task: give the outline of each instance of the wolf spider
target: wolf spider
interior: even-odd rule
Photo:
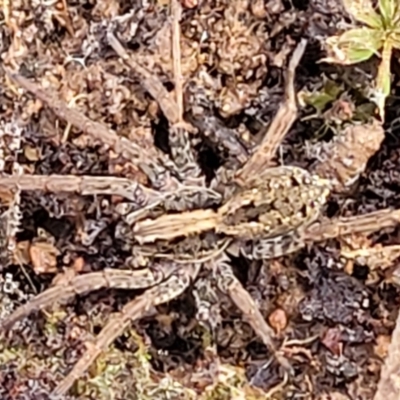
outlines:
[[[94,177],[21,175],[0,177],[0,187],[30,190],[77,192],[83,195],[96,194],[119,195],[129,201],[118,206],[123,221],[117,226],[117,235],[124,240],[134,256],[126,262],[134,265],[135,269],[123,270],[107,269],[73,277],[56,284],[17,309],[0,323],[1,331],[8,330],[19,320],[56,302],[64,302],[74,296],[103,288],[146,289],[143,293],[124,306],[121,311],[112,317],[70,372],[55,388],[52,395],[56,397],[65,395],[76,380],[83,375],[91,364],[127,327],[132,320],[139,319],[156,306],[180,296],[196,278],[202,265],[206,264],[218,278],[220,288],[228,294],[257,334],[285,368],[290,368],[290,364],[276,347],[273,340],[273,333],[254,301],[235,276],[228,262],[226,251],[236,248],[249,258],[268,259],[288,254],[309,243],[353,232],[368,232],[398,223],[399,215],[384,211],[346,219],[316,222],[333,185],[331,181],[297,167],[271,167],[270,163],[283,138],[295,119],[297,110],[293,85],[295,69],[307,44],[303,40],[293,53],[287,72],[285,98],[261,144],[238,171],[221,170],[209,187],[205,187],[205,180],[196,162],[190,143],[190,126],[182,120],[182,109],[156,78],[130,58],[113,34],[108,33],[109,43],[123,61],[141,77],[145,88],[158,102],[169,123],[170,158],[154,147],[144,148],[68,107],[54,95],[18,74],[8,72],[9,78],[51,108],[55,114],[136,164],[149,181],[152,188],[128,179],[113,177]],[[237,142],[238,154],[242,151]],[[229,138],[231,144],[235,139]]]

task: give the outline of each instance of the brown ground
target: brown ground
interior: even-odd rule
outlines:
[[[195,295],[188,289],[183,297],[159,308],[157,316],[136,321],[92,367],[87,375],[76,383],[70,398],[89,399],[143,399],[192,398],[213,399],[266,398],[287,399],[373,399],[381,368],[400,305],[399,290],[392,275],[358,261],[352,264],[339,257],[338,242],[332,241],[264,265],[234,258],[235,271],[282,339],[299,341],[291,346],[294,375],[285,380],[281,370],[269,366],[270,355],[230,302],[217,291],[207,307],[221,320],[218,326],[196,323]],[[323,42],[345,18],[338,1],[199,1],[199,6],[191,8],[193,1],[182,0],[182,71],[187,84],[185,99],[189,120],[199,106],[207,117],[194,123],[200,130],[230,127],[240,133],[240,143],[249,146],[277,111],[283,93],[283,74],[291,51],[301,38],[308,38],[308,47],[296,73],[296,89],[322,94],[314,104],[300,107],[300,116],[282,146],[281,162],[309,168],[318,157],[320,143],[331,140],[346,118],[356,118],[371,111],[371,105],[361,94],[370,84],[375,62],[345,68],[316,62],[324,56]],[[57,91],[61,97],[94,120],[107,124],[122,135],[144,141],[153,134],[156,145],[168,153],[164,120],[134,74],[126,76],[117,58],[104,41],[104,33],[112,20],[126,49],[135,55],[135,60],[157,74],[170,91],[173,87],[170,47],[168,1],[125,1],[109,0],[49,1],[46,6],[37,1],[2,0],[0,11],[0,55],[5,65]],[[125,255],[112,238],[114,226],[113,199],[41,193],[22,193],[20,208],[22,215],[13,263],[0,267],[0,317],[49,286],[55,273],[70,265],[83,272],[122,267]],[[76,299],[53,312],[36,314],[23,322],[0,341],[0,399],[43,399],[75,363],[84,348],[84,341],[97,334],[112,313],[136,294],[122,291],[99,291]],[[21,95],[0,71],[0,130],[5,163],[3,171],[41,174],[116,175],[142,179],[133,165],[113,158],[99,146],[95,147],[30,96]],[[332,196],[325,213],[328,217],[354,215],[398,205],[400,197],[400,145],[397,135],[397,101],[394,95],[387,102],[384,144],[350,192]],[[221,163],[238,164],[234,156],[200,134],[196,140],[200,163],[209,179]],[[372,243],[397,244],[399,230],[375,233]],[[355,107],[349,115],[334,108],[343,103]],[[11,200],[0,191],[5,211]],[[397,264],[392,262],[390,271],[395,271]],[[323,96],[329,98],[319,108]],[[215,343],[218,356],[211,350]],[[16,121],[23,129],[15,129]],[[262,390],[251,389],[248,383]]]

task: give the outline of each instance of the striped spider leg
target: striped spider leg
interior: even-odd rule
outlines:
[[[55,400],[63,397],[68,391],[76,380],[81,377],[98,356],[112,344],[116,337],[120,335],[129,325],[134,320],[140,319],[150,310],[156,306],[170,301],[182,294],[196,277],[200,268],[200,264],[193,263],[185,266],[183,269],[181,264],[178,269],[171,268],[174,272],[168,278],[158,285],[146,290],[145,293],[139,296],[124,306],[120,312],[115,314],[97,336],[94,342],[87,344],[87,350],[69,373],[57,386],[51,394],[51,398]]]

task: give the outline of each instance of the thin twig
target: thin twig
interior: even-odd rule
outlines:
[[[281,105],[266,134],[262,142],[258,148],[241,170],[239,170],[236,176],[236,180],[240,183],[246,183],[254,177],[261,175],[263,171],[268,167],[282,141],[297,117],[297,112],[296,97],[294,89],[294,81],[295,71],[305,50],[307,42],[304,38],[295,50],[289,63],[286,79],[285,92],[285,100]]]

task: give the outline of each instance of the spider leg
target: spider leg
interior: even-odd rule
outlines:
[[[228,294],[233,302],[243,314],[245,318],[261,340],[276,357],[279,363],[289,371],[291,368],[287,360],[280,355],[273,341],[274,333],[265,320],[255,302],[247,290],[246,291],[233,273],[232,269],[226,261],[224,255],[218,260],[214,260],[214,269],[215,273],[218,277],[219,285],[218,285],[223,292]]]
[[[170,273],[168,265],[162,264],[158,264],[154,267],[140,270],[122,270],[106,269],[102,271],[75,276],[67,282],[63,282],[48,289],[23,305],[18,308],[9,316],[0,323],[0,331],[8,330],[18,321],[35,311],[43,309],[56,303],[64,303],[74,296],[103,288],[134,289],[144,289],[158,284],[167,278]]]
[[[111,345],[114,340],[125,330],[132,320],[136,320],[140,318],[153,307],[172,300],[182,294],[185,290],[196,277],[199,271],[201,264],[191,264],[179,269],[166,280],[157,286],[147,290],[146,292],[124,306],[121,312],[115,314],[101,331],[94,342],[87,345],[87,350],[70,372],[54,390],[51,395],[51,399],[56,399],[66,394],[76,380],[80,378],[100,354]]]
[[[183,121],[182,112],[182,106],[179,106],[157,77],[149,72],[130,57],[113,33],[108,32],[108,40],[111,46],[123,61],[137,74],[142,78],[143,85],[146,89],[158,103],[170,125],[169,142],[171,150],[171,154],[174,165],[174,171],[178,172],[179,177],[183,182],[194,183],[198,182],[200,183],[204,180],[201,176],[201,171],[196,162],[194,155],[191,150],[191,146],[188,131],[189,125]],[[173,38],[174,60],[178,61],[174,63],[174,67],[178,66],[178,71],[180,68],[180,53],[179,40],[180,39]],[[173,36],[177,34],[176,29],[174,29]],[[176,77],[176,81],[180,81],[180,77]]]
[[[116,210],[121,216],[123,221],[119,226],[119,231],[121,227],[124,232],[121,237],[125,235],[131,236],[128,231],[132,231],[131,227],[145,219],[154,218],[154,214],[157,214],[157,209],[162,210],[162,214],[165,215],[165,211],[173,211],[184,212],[188,210],[206,209],[221,203],[222,196],[214,190],[201,186],[194,186],[180,185],[175,191],[167,192],[159,192],[151,191],[151,194],[146,197],[152,201],[142,201],[139,208],[137,198],[134,203],[130,202],[124,202],[120,203],[116,206]],[[174,237],[182,235],[178,232],[176,232]],[[0,188],[1,186],[1,177],[0,179]]]
[[[170,127],[169,132],[169,143],[171,151],[171,156],[177,168],[179,175],[183,182],[190,184],[204,185],[205,179],[202,175],[202,172],[195,159],[192,149],[190,141],[189,133],[185,126],[176,124]]]
[[[142,84],[146,90],[158,103],[163,113],[169,122],[172,124],[178,123],[180,119],[178,107],[175,101],[159,79],[149,71],[134,60],[126,51],[113,32],[109,31],[107,33],[107,39],[110,45],[116,53],[131,70],[142,79]]]
[[[285,98],[271,124],[264,138],[256,151],[242,168],[236,175],[237,182],[242,184],[252,180],[253,178],[258,177],[270,166],[271,161],[275,155],[277,150],[288,131],[296,119],[297,111],[296,98],[294,88],[294,77],[296,68],[304,52],[307,43],[304,38],[297,47],[294,52],[288,66],[287,72],[285,92]]]
[[[192,110],[188,117],[189,122],[201,132],[206,141],[210,143],[212,147],[222,154],[228,154],[228,160],[229,168],[236,169],[243,165],[249,158],[249,153],[246,146],[236,130],[230,128],[224,125],[220,119],[212,114],[213,112],[200,104],[196,104],[200,102],[198,98],[201,93],[201,88],[196,87],[196,88],[193,94],[188,96],[192,105]],[[196,111],[200,115],[194,115],[193,104],[195,104]],[[198,109],[202,111],[197,111]]]
[[[177,214],[165,214],[156,219],[147,219],[139,222],[132,228],[135,239],[141,244],[146,243],[153,242],[157,240],[171,240],[177,237],[183,236],[187,236],[203,232],[214,228],[218,225],[219,219],[218,215],[215,211],[208,209],[204,210],[197,210],[179,213]]]
[[[307,242],[319,242],[345,235],[360,233],[368,234],[383,229],[397,226],[400,222],[400,209],[384,209],[363,215],[358,215],[345,218],[325,219],[306,228],[302,234],[303,240]]]
[[[132,70],[143,79],[143,86],[157,101],[161,108],[170,125],[169,140],[171,151],[171,155],[178,173],[181,179],[185,181],[187,177],[199,179],[201,172],[195,160],[194,154],[192,153],[191,148],[188,131],[187,132],[188,124],[183,121],[181,109],[168,92],[157,77],[149,72],[130,57],[113,33],[108,32],[108,40],[111,46],[118,55]],[[175,60],[179,55],[174,55]],[[174,50],[177,51],[175,44]],[[174,66],[178,63],[174,62]]]
[[[68,122],[73,126],[88,134],[105,145],[112,148],[117,152],[137,164],[153,183],[157,187],[173,186],[173,181],[169,175],[169,171],[164,167],[172,164],[167,157],[154,147],[150,148],[144,148],[123,137],[118,136],[116,132],[106,127],[102,124],[88,118],[76,110],[67,106],[55,93],[41,88],[35,83],[18,74],[6,71],[11,80],[13,81],[47,105],[59,118]]]
[[[171,156],[175,163],[184,182],[191,183],[196,183],[203,186],[205,181],[202,172],[197,163],[190,143],[189,130],[193,129],[188,123],[184,122],[183,117],[184,108],[183,103],[183,87],[181,61],[181,53],[180,38],[181,40],[180,22],[182,11],[182,7],[177,0],[171,0],[172,47],[173,67],[175,86],[176,103],[178,112],[178,119],[177,123],[171,125],[169,132],[169,141],[171,152]]]
[[[219,282],[219,286],[223,292],[228,294],[236,305],[243,313],[249,323],[265,344],[270,350],[276,350],[272,338],[274,334],[272,329],[268,326],[250,295],[243,287],[234,275],[232,269],[227,262],[221,259],[215,262],[215,271],[218,276],[220,276]]]
[[[117,177],[101,176],[86,176],[64,175],[27,175],[6,175],[0,176],[0,187],[7,189],[17,189],[25,191],[31,191],[40,190],[46,192],[60,193],[61,192],[71,192],[78,193],[82,195],[118,195],[129,200],[134,203],[135,208],[142,207],[147,204],[155,202],[167,194],[148,188],[139,183],[129,179]]]
[[[162,205],[165,209],[179,211],[196,208],[205,208],[220,202],[221,196],[212,189],[205,188],[204,178],[195,158],[190,141],[189,132],[192,128],[183,119],[183,95],[181,66],[180,31],[179,21],[181,14],[181,5],[174,0],[171,4],[172,20],[172,41],[176,102],[158,78],[136,62],[126,51],[113,33],[109,31],[107,36],[110,45],[129,68],[142,78],[143,85],[158,103],[169,123],[169,143],[171,151],[171,157],[175,166],[174,171],[176,171],[183,185],[177,184],[176,192],[166,197],[163,202],[154,205]],[[132,213],[122,212],[126,217],[126,222],[130,225],[147,216],[154,207],[150,206],[141,210],[136,210]]]
[[[239,246],[241,254],[249,259],[259,260],[262,259],[266,260],[268,259],[277,258],[288,255],[297,251],[304,247],[306,243],[301,233],[301,229],[297,229],[286,234],[276,236],[267,238],[254,240],[247,243],[239,242],[235,242],[235,247]]]
[[[256,240],[249,243],[245,243],[238,241],[234,243],[234,247],[239,247],[243,255],[250,259],[269,259],[284,256],[295,252],[299,250],[309,243],[321,242],[342,236],[360,233],[369,234],[382,229],[387,228],[394,227],[400,223],[400,210],[385,209],[362,215],[358,215],[345,218],[326,219],[288,233],[289,234],[269,238]]]
[[[171,151],[171,156],[174,165],[174,169],[183,185],[176,182],[174,187],[175,192],[165,198],[161,205],[164,205],[167,210],[182,210],[190,208],[201,208],[220,201],[220,197],[217,192],[204,187],[204,179],[193,154],[189,136],[190,125],[183,121],[182,112],[183,105],[173,99],[157,77],[138,64],[126,51],[113,33],[109,32],[107,36],[110,45],[118,55],[130,68],[133,71],[142,78],[143,85],[145,88],[159,104],[161,109],[168,120],[170,125],[169,134],[169,143]],[[179,34],[179,25],[177,30],[173,29],[174,66],[176,78],[176,82],[180,82],[180,57]],[[129,212],[129,225],[140,219],[145,217],[153,207],[151,204],[148,208],[130,213]],[[177,97],[180,98],[179,84],[177,84]],[[161,204],[159,203],[153,205],[156,206]]]

